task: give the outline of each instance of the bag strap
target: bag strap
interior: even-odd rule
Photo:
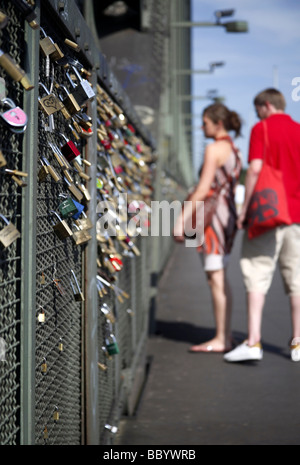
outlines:
[[[264,146],[263,157],[263,161],[267,160],[266,159],[266,152],[268,147],[269,149],[269,141],[267,127],[266,120],[262,120],[263,129],[264,135]]]

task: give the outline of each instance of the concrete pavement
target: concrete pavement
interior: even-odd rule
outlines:
[[[213,336],[214,323],[209,290],[200,260],[195,250],[176,245],[159,285],[156,318],[156,334],[149,339],[148,351],[150,363],[149,375],[136,414],[132,417],[122,419],[115,445],[292,445],[300,445],[300,404],[298,394],[298,386],[300,378],[300,363],[290,362],[288,347],[290,335],[290,317],[288,303],[278,271],[275,276],[265,307],[263,324],[264,361],[235,364],[229,364],[223,361],[223,356],[218,354],[192,354],[188,352],[190,345],[204,341]],[[234,296],[233,319],[232,325],[235,339],[240,342],[246,337],[246,319],[245,294],[238,261],[242,232],[237,237],[229,270],[229,274]]]

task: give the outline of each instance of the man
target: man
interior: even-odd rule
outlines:
[[[242,254],[240,263],[247,294],[248,324],[248,339],[223,357],[228,362],[238,362],[248,360],[261,360],[263,356],[263,349],[261,343],[261,330],[262,314],[266,295],[270,287],[276,266],[278,260],[285,288],[289,298],[292,322],[292,335],[290,347],[291,359],[295,361],[300,361],[300,125],[285,113],[285,98],[277,89],[267,89],[255,96],[254,103],[258,117],[266,123],[269,145],[265,153],[266,162],[281,171],[283,176],[283,182],[286,192],[289,212],[292,221],[291,225],[280,226],[250,240],[246,230],[243,239]],[[249,165],[245,182],[245,200],[238,221],[238,227],[242,228],[252,193],[262,167],[265,147],[263,125],[261,121],[252,128],[249,147]]]

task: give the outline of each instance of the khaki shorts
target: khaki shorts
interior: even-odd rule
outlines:
[[[246,288],[248,292],[256,292],[266,294],[270,288],[277,262],[278,261],[286,293],[290,295],[300,295],[300,224],[294,224],[290,226],[281,226],[253,239],[249,241],[246,230],[243,237],[242,252],[240,263]]]

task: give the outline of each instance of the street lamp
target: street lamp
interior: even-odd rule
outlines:
[[[215,22],[197,22],[185,21],[175,22],[171,24],[174,27],[200,27],[221,26],[226,28],[226,32],[237,32],[239,33],[244,32],[248,32],[248,23],[245,21],[239,21],[221,22],[220,19],[224,17],[232,16],[236,10],[232,9],[230,10],[219,10],[215,12],[216,20]]]
[[[207,70],[199,70],[187,69],[177,70],[176,69],[175,74],[179,75],[183,75],[202,74],[209,74],[213,72],[216,67],[219,67],[224,66],[225,63],[223,62],[214,62],[209,64],[209,69]]]

